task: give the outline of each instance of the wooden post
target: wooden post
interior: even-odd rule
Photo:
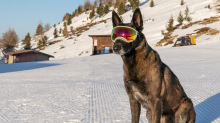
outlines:
[[[25,58],[25,62],[27,62],[26,59],[26,55],[24,51]]]
[[[35,51],[34,52],[36,60],[37,62],[37,59]]]

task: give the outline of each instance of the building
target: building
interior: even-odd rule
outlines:
[[[93,51],[92,55],[104,54],[113,53],[113,43],[111,39],[111,35],[90,35],[88,36],[93,38],[93,47],[92,51]]]
[[[5,59],[5,64],[19,63],[24,62],[39,61],[49,60],[50,57],[54,58],[54,56],[49,55],[38,51],[32,50],[19,50],[21,51],[17,51],[5,53],[6,58]]]

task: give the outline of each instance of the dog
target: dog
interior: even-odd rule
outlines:
[[[114,54],[120,55],[123,61],[124,81],[125,88],[129,98],[132,118],[132,123],[138,123],[140,118],[141,106],[147,110],[146,116],[149,123],[195,123],[196,118],[196,114],[191,100],[186,94],[178,79],[168,66],[162,62],[158,53],[149,46],[143,33],[142,34],[143,26],[143,21],[141,12],[138,7],[134,12],[132,19],[130,23],[123,23],[118,15],[114,10],[112,13],[112,19],[113,27],[123,26],[128,27],[134,29],[138,32],[137,38],[132,42],[125,42],[122,38],[118,38],[114,41],[113,50]]]

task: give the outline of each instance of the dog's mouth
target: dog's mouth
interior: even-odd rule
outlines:
[[[122,47],[119,45],[114,45],[113,48],[113,52],[118,55],[124,55],[125,53],[123,47]]]
[[[124,40],[119,39],[115,41],[113,48],[113,52],[116,54],[120,55],[124,55],[130,52],[130,51],[132,47],[130,43],[124,41]]]

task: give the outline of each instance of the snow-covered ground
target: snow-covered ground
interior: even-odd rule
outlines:
[[[110,34],[112,29],[112,23],[110,18],[106,23],[101,23],[94,26],[89,30],[83,33],[78,37],[71,39],[60,37],[54,40],[53,35],[54,27],[45,33],[50,41],[63,40],[63,41],[47,47],[41,51],[55,56],[54,60],[49,61],[9,64],[11,65],[0,64],[0,123],[87,123],[127,123],[131,121],[131,117],[128,97],[125,91],[123,80],[122,60],[119,56],[114,54],[91,56],[92,50],[92,38],[87,35],[102,34]],[[213,0],[186,0],[184,5],[180,7],[180,0],[155,0],[155,7],[149,8],[150,0],[142,0],[140,8],[144,17],[144,33],[150,45],[160,54],[162,61],[168,65],[178,77],[187,94],[193,101],[197,115],[196,123],[220,123],[220,76],[219,72],[220,68],[220,34],[214,35],[202,35],[195,40],[198,45],[173,48],[172,45],[158,48],[153,47],[159,40],[163,38],[161,34],[161,30],[165,30],[165,25],[172,14],[177,25],[177,17],[181,9],[183,14],[187,4],[188,5],[192,21],[196,21],[217,15],[213,8],[210,10],[204,7],[209,4],[213,7]],[[215,29],[220,30],[220,21],[206,25],[195,25],[187,29],[178,29],[172,34],[180,36],[191,33],[195,30],[207,26]],[[84,13],[72,19],[73,24],[67,27],[73,26],[75,28],[90,22],[87,18],[90,15]],[[129,23],[133,12],[129,11],[122,15],[124,22]],[[146,111],[142,108],[141,123],[146,123]],[[97,18],[93,21],[97,22],[111,17],[111,12],[101,18]],[[63,27],[63,22],[56,26],[58,30]],[[32,41],[33,49],[38,43]],[[60,49],[61,44],[66,48]],[[77,56],[84,51],[80,57]],[[84,52],[89,50],[89,54]],[[155,21],[146,21],[153,19]],[[18,49],[22,49],[21,45]]]
[[[119,55],[112,54],[106,55],[90,56],[40,62],[21,63],[6,65],[0,65],[0,85],[0,122],[5,123],[22,123],[26,122],[35,123],[92,123],[130,123],[131,117],[128,97],[125,91],[123,80],[122,60]],[[179,79],[187,94],[193,101],[197,115],[196,123],[220,123],[220,79],[219,72],[220,66],[219,41],[218,43],[212,44],[189,46],[173,48],[169,47],[160,48],[156,49],[159,53],[163,62],[170,66],[170,67]],[[146,110],[142,108],[141,123],[147,123]]]

